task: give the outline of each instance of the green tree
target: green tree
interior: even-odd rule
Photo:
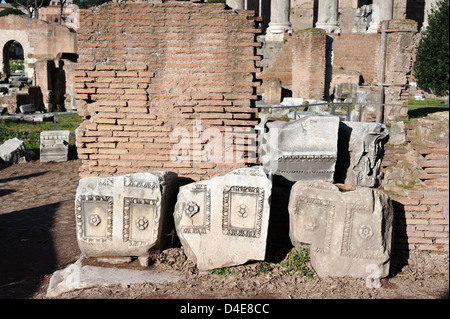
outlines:
[[[47,6],[50,2],[50,0],[5,0],[6,3],[9,3],[14,7],[26,14],[31,18],[35,18],[38,19],[39,17],[39,9],[43,6]]]
[[[439,96],[448,95],[449,89],[449,0],[440,0],[437,4],[430,12],[428,21],[428,25],[422,33],[421,39],[416,50],[416,61],[414,65],[414,75],[417,80],[417,85],[423,89],[429,90],[433,93]]]
[[[23,15],[25,14],[21,11],[17,9],[13,8],[6,8],[0,12],[0,17],[5,16],[12,14],[17,15]]]

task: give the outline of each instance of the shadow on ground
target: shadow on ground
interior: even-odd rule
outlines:
[[[0,215],[0,250],[1,254],[0,263],[0,298],[29,298],[36,292],[44,276],[55,271],[56,263],[54,248],[51,232],[55,214],[60,204],[56,203]]]

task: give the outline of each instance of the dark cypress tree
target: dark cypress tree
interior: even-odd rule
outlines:
[[[428,25],[422,33],[421,39],[416,50],[416,61],[414,65],[414,74],[417,80],[418,86],[439,96],[443,96],[448,95],[449,89],[449,0],[440,0],[437,4],[431,11],[428,21]]]

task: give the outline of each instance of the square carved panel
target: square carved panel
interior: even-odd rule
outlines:
[[[112,239],[113,209],[113,201],[112,197],[108,196],[82,195],[77,198],[76,203],[76,212],[77,228],[78,234],[81,240],[87,242],[101,243]]]
[[[125,197],[124,199],[123,226],[123,241],[126,242],[133,246],[147,245],[157,240],[159,225],[159,216],[157,208],[157,200]]]
[[[264,188],[248,186],[225,186],[223,192],[222,232],[226,235],[235,236],[252,237],[259,238],[261,231],[262,219],[264,200]]]
[[[196,185],[191,189],[190,200],[186,202],[182,203],[182,211],[184,215],[183,218],[188,219],[181,228],[182,233],[191,233],[204,234],[209,233],[211,224],[211,192],[209,188],[205,185],[201,185]]]

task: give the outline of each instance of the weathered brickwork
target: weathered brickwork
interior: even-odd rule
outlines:
[[[380,35],[375,33],[342,33],[338,35],[331,35],[333,38],[333,77],[344,71],[358,71],[362,77],[365,84],[373,84],[377,83],[378,68],[379,58],[378,51],[380,40]]]
[[[325,82],[326,60],[326,35],[324,31],[320,29],[310,29],[296,32],[292,35],[293,41],[292,66],[292,96],[307,99],[323,99],[325,96]]]
[[[325,74],[326,62],[325,58],[326,50],[326,35],[324,31],[320,29],[308,29],[306,30],[301,30],[292,34],[285,34],[284,37],[285,42],[281,49],[275,57],[270,65],[259,77],[264,83],[265,79],[272,78],[280,78],[283,87],[292,89],[293,97],[299,97],[307,99],[320,99],[324,97],[325,83]]]
[[[275,56],[268,67],[257,77],[262,79],[264,86],[264,80],[268,78],[279,78],[283,86],[291,87],[292,83],[292,65],[293,41],[291,41],[291,35],[286,33],[284,36],[284,43],[280,50]]]
[[[393,200],[395,210],[394,247],[401,249],[435,251],[449,251],[449,131],[448,112],[443,112],[420,119],[412,119],[411,124],[407,124],[407,143],[398,146],[388,145],[383,163],[386,176],[395,174],[395,182],[393,187],[386,186]]]
[[[90,9],[80,10],[80,28],[78,32],[78,47],[79,57],[75,75],[77,99],[85,106],[80,113],[86,118],[78,132],[78,155],[83,161],[79,176],[93,176],[142,171],[170,170],[184,176],[197,180],[234,168],[245,166],[254,159],[256,135],[252,131],[256,124],[254,102],[258,84],[253,75],[260,70],[255,67],[255,48],[260,45],[255,39],[260,30],[256,26],[253,11],[237,11],[226,8],[225,4],[183,2],[179,1],[161,3],[151,2],[109,3]],[[222,157],[214,161],[202,156],[202,151],[213,138],[204,132],[211,128],[222,134],[218,142]],[[179,134],[173,134],[176,128]]]

